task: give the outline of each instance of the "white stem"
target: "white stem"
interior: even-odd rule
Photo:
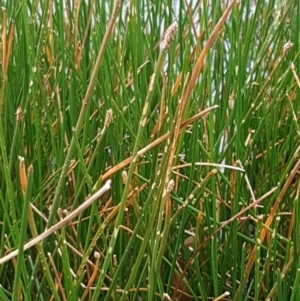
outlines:
[[[92,203],[100,197],[111,188],[111,180],[108,180],[100,190],[99,190],[89,198],[82,204],[72,212],[60,221],[45,231],[41,234],[25,244],[23,248],[25,252],[25,250],[27,250],[43,240],[44,239],[49,236],[53,233],[61,228],[65,225],[71,220],[75,217],[77,216],[90,206]],[[0,264],[2,264],[17,256],[19,252],[19,248],[10,253],[0,259]]]

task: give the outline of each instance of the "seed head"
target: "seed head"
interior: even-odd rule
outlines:
[[[110,110],[107,110],[104,124],[105,127],[108,127],[111,122],[113,117],[113,113],[112,109],[108,109]]]
[[[168,28],[165,33],[165,36],[162,43],[162,47],[163,51],[165,51],[169,48],[171,44],[174,39],[177,32],[178,26],[176,21],[174,21]]]

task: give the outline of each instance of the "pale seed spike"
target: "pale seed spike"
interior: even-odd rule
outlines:
[[[166,31],[164,39],[162,43],[162,50],[165,51],[169,48],[171,44],[174,39],[177,32],[178,26],[176,21],[170,25]]]

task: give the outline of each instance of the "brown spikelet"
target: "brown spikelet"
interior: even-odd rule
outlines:
[[[5,72],[4,74],[6,75],[8,70],[9,60],[10,62],[10,57],[12,50],[13,39],[15,30],[15,24],[16,23],[12,22],[10,27],[8,35],[8,39],[6,53],[6,59],[4,68]]]
[[[21,187],[23,194],[25,194],[27,186],[27,179],[25,166],[25,162],[24,157],[20,156],[19,157],[19,171]]]
[[[0,8],[2,9],[2,70],[3,74],[5,74],[6,56],[6,29],[7,31],[6,24],[6,17],[7,17],[6,13],[6,9],[4,7]]]
[[[84,300],[91,291],[91,287],[95,280],[98,272],[98,268],[100,259],[100,254],[99,252],[95,252],[94,255],[96,262],[94,266],[93,272],[89,280],[87,287],[85,289],[84,293],[82,297],[82,300]]]

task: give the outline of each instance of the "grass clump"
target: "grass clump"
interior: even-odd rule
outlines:
[[[1,47],[0,156],[0,300],[278,300],[296,300],[299,293],[299,166],[299,73],[300,3],[296,1],[170,1],[113,1],[104,4],[93,0],[80,2],[47,0],[27,2],[22,0],[2,2],[1,24],[2,42]]]

